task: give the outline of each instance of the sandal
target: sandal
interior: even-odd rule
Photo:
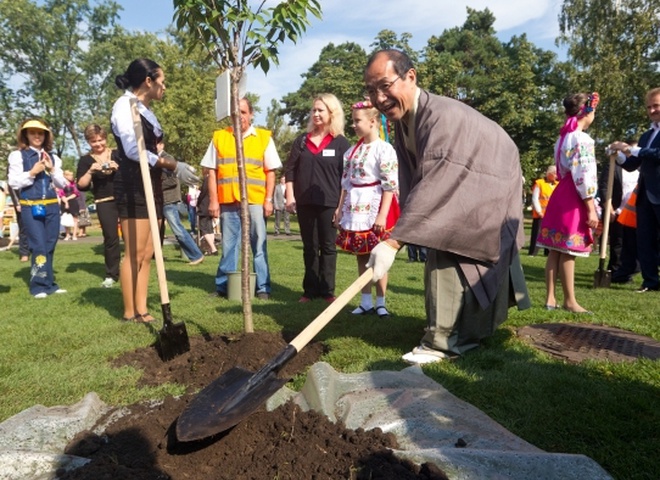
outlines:
[[[375,313],[374,307],[366,308],[361,305],[359,305],[356,309],[351,312],[352,314],[357,315],[366,315]]]
[[[136,323],[151,323],[157,320],[148,312],[144,312],[146,313],[136,315]]]
[[[135,315],[134,316],[127,318],[128,317],[123,317],[119,320],[122,322],[135,323],[139,323],[139,316]]]
[[[388,318],[390,317],[390,313],[387,310],[385,306],[377,306],[375,310],[376,312],[380,318]]]

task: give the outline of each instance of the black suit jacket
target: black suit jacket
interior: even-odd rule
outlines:
[[[651,145],[648,144],[653,131],[652,129],[644,133],[639,141],[639,146],[642,147],[637,156],[630,156],[622,166],[626,171],[633,171],[639,168],[640,170],[638,195],[645,194],[650,202],[656,205],[660,205],[660,131],[655,137]]]

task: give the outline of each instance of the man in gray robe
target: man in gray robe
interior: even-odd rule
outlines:
[[[415,70],[409,58],[398,50],[382,50],[372,55],[365,70],[364,79],[372,103],[395,125],[395,145],[399,160],[401,216],[389,239],[375,247],[368,263],[374,270],[374,282],[392,266],[397,250],[407,243],[428,247],[425,271],[425,296],[428,327],[420,345],[402,357],[410,363],[429,363],[456,356],[478,346],[481,339],[488,337],[507,318],[508,308],[517,302],[520,309],[530,305],[518,256],[524,240],[522,194],[522,177],[517,146],[500,126],[461,102],[432,94],[417,87]]]

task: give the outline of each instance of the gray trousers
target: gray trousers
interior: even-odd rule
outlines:
[[[495,299],[486,309],[482,309],[470,288],[459,266],[456,256],[447,252],[429,249],[425,269],[425,301],[427,320],[426,332],[421,341],[422,345],[436,350],[459,355],[471,349],[478,347],[481,340],[492,335],[497,327],[507,318],[509,302],[509,276],[507,275],[500,286]]]

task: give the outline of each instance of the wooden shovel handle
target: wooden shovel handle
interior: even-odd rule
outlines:
[[[157,270],[157,274],[162,305],[169,304],[169,298],[160,235],[160,228],[158,222],[156,209],[148,161],[147,152],[142,129],[142,122],[139,113],[136,99],[130,98],[130,105],[139,157],[139,162],[143,183],[151,233]]]
[[[373,276],[373,269],[369,268],[359,277],[322,312],[297,336],[289,343],[298,352],[312,340],[320,330],[324,328],[348,302],[370,282]]]
[[[607,257],[607,247],[608,241],[611,210],[611,201],[613,192],[613,188],[616,154],[610,156],[610,162],[608,174],[606,195],[604,208],[603,209],[603,229],[601,237],[600,259],[603,260]]]

